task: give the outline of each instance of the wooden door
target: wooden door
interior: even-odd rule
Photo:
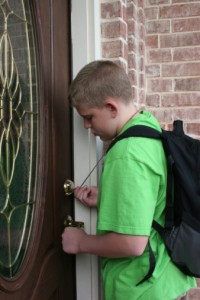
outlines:
[[[66,255],[62,252],[61,243],[61,234],[63,230],[63,222],[66,214],[73,214],[72,199],[64,197],[63,186],[64,180],[72,177],[72,156],[71,113],[67,101],[67,94],[70,81],[70,1],[62,0],[16,0],[5,0],[0,2],[0,91],[1,95],[0,118],[0,300],[75,300],[75,264],[73,256]]]

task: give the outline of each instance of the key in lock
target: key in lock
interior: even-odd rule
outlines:
[[[71,216],[67,215],[64,221],[64,226],[67,227],[73,227],[80,228],[84,228],[84,222],[76,221],[73,220]]]

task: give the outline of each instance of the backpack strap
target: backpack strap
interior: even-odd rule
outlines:
[[[174,217],[173,200],[174,182],[173,168],[174,162],[174,161],[171,155],[168,155],[167,158],[167,183],[166,194],[166,198],[165,217],[165,228],[169,229],[170,230],[173,228],[174,224]],[[163,143],[164,145],[164,142]],[[164,147],[165,149],[165,146]]]
[[[137,286],[141,284],[147,280],[151,277],[155,268],[156,263],[154,254],[150,244],[150,241],[148,240],[149,256],[149,270],[148,272],[142,280],[135,285]]]
[[[167,160],[167,185],[166,198],[165,219],[165,228],[168,230],[172,230],[172,229],[174,225],[174,214],[173,203],[174,199],[173,195],[174,189],[174,176],[173,172],[174,166],[174,160],[171,154],[171,152],[168,143],[168,138],[169,132],[164,130],[162,130],[162,140],[165,153]],[[175,120],[173,123],[173,130],[174,131],[170,132],[179,137],[182,137],[184,134],[183,125],[183,121],[181,120]],[[153,226],[156,230],[157,228],[154,227],[154,223]]]
[[[184,134],[183,125],[183,121],[181,120],[175,120],[173,123],[173,131],[176,135],[183,136]]]
[[[121,134],[114,139],[109,146],[107,150],[107,152],[120,140],[125,138],[134,137],[138,137],[151,138],[160,139],[162,135],[162,133],[155,129],[145,125],[136,125],[129,128]]]

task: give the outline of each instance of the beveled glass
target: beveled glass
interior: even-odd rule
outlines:
[[[27,0],[0,0],[0,275],[6,278],[13,278],[19,271],[27,252],[32,229],[35,206],[35,197],[37,176],[38,146],[38,129],[39,125],[38,106],[38,91],[35,48],[34,37],[34,28],[32,22],[30,6]]]

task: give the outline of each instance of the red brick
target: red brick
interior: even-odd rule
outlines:
[[[148,53],[147,58],[148,56],[148,62],[151,63],[168,62],[172,61],[172,58],[171,49],[156,49],[154,50],[150,50],[146,53]]]
[[[200,78],[185,78],[183,79],[175,79],[175,91],[200,91]]]
[[[128,34],[131,35],[136,35],[137,22],[133,19],[130,19],[128,22]]]
[[[183,48],[177,49],[179,48],[174,49],[173,54],[173,61],[177,61],[200,60],[200,47],[194,47],[190,48]]]
[[[184,17],[199,16],[200,14],[200,3],[191,3],[187,4],[177,5],[172,5],[160,8],[160,16],[158,16],[162,19],[165,18],[172,19],[180,17]]]
[[[147,95],[146,100],[146,102],[147,106],[158,107],[160,107],[160,95],[158,94],[149,94],[151,95]]]
[[[187,124],[186,128],[186,132],[189,134],[196,135],[200,137],[200,123],[189,123],[191,124]],[[198,289],[198,293],[200,297],[200,289]]]
[[[195,106],[199,106],[200,100],[200,93],[188,92],[183,94],[181,93],[175,93],[163,95],[161,97],[161,106],[164,107],[180,107]]]
[[[137,2],[138,8],[143,8],[144,6],[144,1],[146,0],[138,0]]]
[[[145,20],[144,10],[141,8],[137,11],[137,22],[144,24]]]
[[[138,1],[136,0],[128,0],[129,4],[131,2],[134,4],[132,5],[138,6]],[[127,2],[127,0],[123,0],[126,2]],[[111,1],[112,1],[113,0],[111,0]]]
[[[138,84],[140,88],[144,88],[145,86],[145,75],[143,73],[139,73],[138,76]]]
[[[158,35],[150,35],[152,36],[147,36],[145,42],[146,40],[146,48],[158,48]]]
[[[200,286],[200,278],[197,278],[196,281],[199,288]]]
[[[104,58],[108,58],[119,57],[123,57],[123,45],[122,41],[118,40],[116,41],[114,41],[102,42],[102,54]]]
[[[155,92],[153,93],[158,92],[162,93],[167,92],[171,92],[172,90],[172,80],[168,79],[151,79],[147,80],[148,87],[148,90],[150,93]]]
[[[169,33],[170,31],[170,21],[168,20],[158,20],[154,21],[148,21],[146,24],[146,30],[147,34],[164,33]]]
[[[128,46],[126,42],[124,42],[122,43],[123,51],[123,57],[127,63],[128,61]]]
[[[144,57],[139,57],[141,58],[137,60],[139,61],[138,64],[138,68],[140,72],[144,72],[145,70],[145,62]]]
[[[172,123],[173,121],[173,114],[171,109],[161,108],[157,109],[155,108],[151,108],[150,110],[154,116],[158,119],[158,120],[162,125],[162,122],[168,123]]]
[[[127,7],[127,11],[128,17],[130,20],[132,18],[136,20],[137,18],[137,14],[136,10],[137,12],[136,6],[129,2]]]
[[[197,121],[199,120],[200,112],[200,107],[199,109],[195,108],[191,108],[193,107],[189,108],[185,108],[187,109],[181,108],[182,109],[178,108],[178,109],[173,108],[173,112],[174,118],[184,120],[182,121],[187,120],[193,120],[193,123],[196,119]]]
[[[123,20],[127,23],[128,22],[128,18],[127,7],[123,5],[122,8],[122,16]]]
[[[181,32],[196,31],[200,31],[200,18],[191,18],[193,19],[189,19],[173,20],[172,23],[172,32]]]
[[[148,7],[150,8],[145,8],[145,15],[146,21],[156,19],[158,19],[159,12],[159,8],[157,7]]]
[[[138,38],[140,40],[144,40],[145,36],[145,28],[143,24],[139,23],[137,23],[137,29],[135,34],[136,38]]]
[[[140,40],[139,43],[139,51],[138,52],[139,56],[144,56],[145,54],[145,42],[142,40]]]
[[[128,59],[128,63],[129,69],[136,69],[136,57],[135,53],[131,52],[130,54],[129,52]]]
[[[126,39],[127,30],[126,25],[122,20],[117,20],[115,21],[102,23],[101,28],[102,38],[109,38],[124,37],[122,38]]]
[[[199,45],[200,41],[200,32],[194,32],[194,33],[174,34],[168,35],[164,35],[160,37],[160,44],[161,48],[177,47],[192,46]]]
[[[154,65],[146,65],[146,76],[149,77],[160,77],[160,65],[152,64]]]
[[[147,4],[152,5],[157,5],[166,4],[170,4],[170,1],[172,0],[147,0]]]
[[[195,2],[198,0],[172,0],[172,4],[181,3],[181,4],[184,3],[188,3],[186,2],[192,3],[190,2]]]
[[[171,64],[167,64],[162,66],[162,76],[165,77],[176,77],[191,76],[195,76],[200,75],[200,61],[199,63],[195,62],[197,63],[189,63]]]
[[[129,76],[129,78],[131,82],[134,86],[138,87],[137,84],[137,74],[135,70],[129,70],[128,74]]]
[[[101,17],[104,19],[110,19],[119,17],[123,17],[123,13],[121,1],[116,1],[112,3],[102,3],[101,6]]]
[[[128,41],[128,50],[129,52],[133,52],[136,53],[137,49],[137,41],[135,37],[136,36],[131,35],[133,36],[129,36]]]
[[[143,88],[139,90],[139,97],[138,101],[140,105],[140,109],[142,109],[141,106],[144,106],[145,108],[146,94],[146,90]]]

